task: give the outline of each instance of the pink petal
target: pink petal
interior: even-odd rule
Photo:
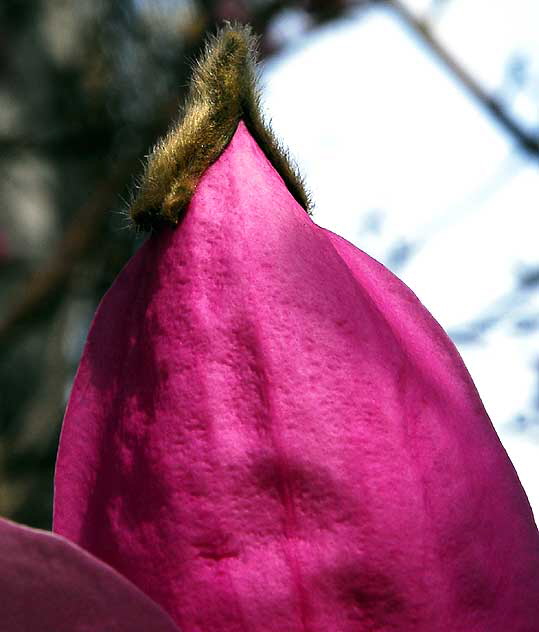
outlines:
[[[0,519],[0,630],[6,632],[180,632],[168,616],[154,603],[123,577],[73,544],[56,535],[22,526]]]
[[[455,348],[411,292],[389,272],[343,240],[317,227],[298,205],[242,123],[231,143],[203,178],[180,226],[153,235],[120,275],[98,310],[76,379],[63,428],[56,478],[55,529],[114,566],[169,611],[185,632],[275,632],[391,630],[405,632],[538,632],[539,538],[527,499]]]

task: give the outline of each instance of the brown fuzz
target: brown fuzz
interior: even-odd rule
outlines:
[[[149,156],[143,176],[130,211],[131,221],[140,229],[147,230],[163,222],[177,224],[182,212],[189,202],[204,171],[217,160],[231,139],[241,119],[249,130],[300,205],[310,212],[310,202],[301,177],[261,114],[257,64],[257,41],[248,26],[227,25],[207,41],[205,52],[195,66],[187,98],[179,120],[153,150]]]

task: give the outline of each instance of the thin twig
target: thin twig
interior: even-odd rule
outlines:
[[[427,22],[418,18],[399,0],[383,0],[403,21],[406,25],[410,27],[470,93],[483,108],[512,136],[523,150],[535,159],[539,159],[539,138],[531,134],[518,124],[504,108],[501,103],[489,94],[480,84],[452,55],[438,40],[434,35]]]

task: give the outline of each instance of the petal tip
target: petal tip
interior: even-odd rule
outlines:
[[[259,71],[257,66],[258,40],[249,25],[227,24],[207,40],[204,52],[195,64],[187,98],[178,121],[150,154],[130,211],[131,222],[136,229],[149,230],[163,223],[177,224],[182,213],[191,199],[205,170],[217,160],[232,138],[240,120],[244,121],[249,130],[300,205],[309,213],[311,206],[310,199],[298,170],[262,115],[260,105]]]

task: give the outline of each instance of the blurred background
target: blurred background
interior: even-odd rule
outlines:
[[[3,0],[0,11],[0,515],[34,526],[50,528],[53,468],[61,420],[91,318],[102,295],[143,238],[126,229],[125,208],[145,154],[167,128],[184,95],[190,66],[208,32],[225,19],[250,22],[261,37],[265,106],[274,128],[300,165],[315,200],[314,221],[342,235],[387,265],[412,288],[458,345],[500,437],[512,459],[537,517],[539,513],[539,42],[539,3],[535,0],[114,0]]]

